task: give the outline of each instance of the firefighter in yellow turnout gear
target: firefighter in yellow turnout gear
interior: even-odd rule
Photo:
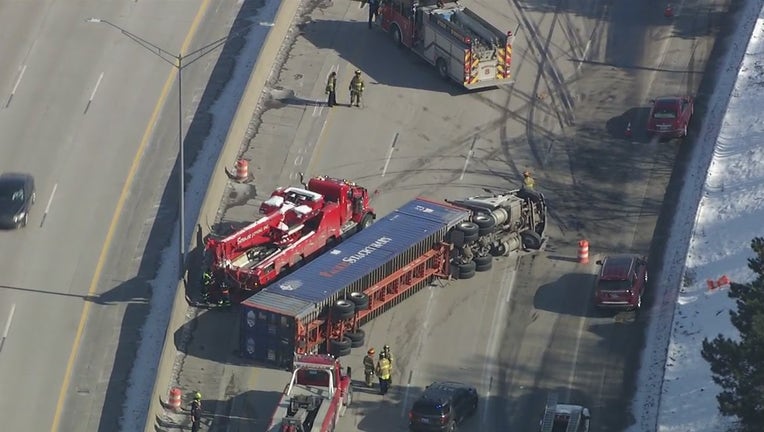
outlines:
[[[351,104],[357,107],[360,106],[361,99],[365,86],[364,82],[361,76],[361,71],[356,69],[355,74],[350,83],[349,89],[351,97]]]

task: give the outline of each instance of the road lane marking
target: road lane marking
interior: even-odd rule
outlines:
[[[23,65],[20,70],[20,72],[14,85],[5,106],[7,108],[10,104],[21,82],[25,72],[27,65]]]
[[[165,104],[171,89],[176,81],[178,70],[173,66],[164,84],[143,135],[119,196],[96,266],[88,291],[88,297],[94,297],[105,264],[107,255],[117,227],[129,191],[136,174],[139,163],[147,147],[160,114]],[[81,343],[84,330],[92,303],[86,300],[83,307],[65,370],[62,384],[60,388],[50,432],[57,432],[61,421],[66,394],[70,383],[76,357]],[[196,15],[193,20],[181,47],[180,53],[186,52],[212,0],[202,0]]]
[[[478,139],[478,136],[475,136],[468,152],[459,180],[463,180],[469,163],[471,159],[474,154],[474,150],[476,143]]]
[[[0,340],[0,352],[2,351],[10,329],[16,306],[17,305],[13,304],[10,311],[2,336]]]
[[[397,141],[399,137],[399,132],[396,132],[392,140],[386,159],[381,176],[384,177],[386,174],[392,155],[396,148]]]
[[[592,39],[588,40],[581,58],[579,62],[576,70],[579,71],[586,60],[586,58],[591,47]]]
[[[98,89],[103,78],[104,74],[102,71],[93,89],[89,99],[85,108],[84,113],[88,113],[87,112],[95,96]]]
[[[566,394],[565,396],[566,400],[570,400],[571,398],[572,387],[577,369],[577,361],[579,354],[581,341],[581,337],[585,323],[585,317],[579,317],[579,323],[578,330],[576,336],[576,343],[572,361],[572,367],[568,379],[566,388]]]
[[[498,354],[499,344],[504,326],[501,324],[506,313],[506,309],[512,294],[515,276],[515,271],[509,270],[502,275],[501,286],[501,291],[506,291],[506,294],[497,296],[497,298],[505,298],[506,302],[497,301],[491,321],[493,323],[499,323],[496,325],[492,325],[487,344],[485,354],[485,361],[483,367],[483,375],[482,379],[485,390],[485,394],[483,408],[481,415],[481,424],[485,424],[488,418],[490,403],[490,398],[494,377],[494,369],[498,369],[493,363]]]
[[[40,227],[42,227],[45,221],[48,214],[54,197],[57,189],[57,183],[55,183],[52,192],[45,208]]]

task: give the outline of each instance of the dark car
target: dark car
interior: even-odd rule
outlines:
[[[648,277],[646,260],[643,256],[625,254],[610,256],[597,262],[601,267],[595,290],[595,303],[597,307],[632,310],[639,309],[642,304],[642,297],[644,293]]]
[[[478,397],[476,389],[464,384],[453,382],[435,382],[427,387],[421,397],[415,401],[409,414],[409,430],[414,431],[454,431],[457,425],[476,411],[478,403]]]
[[[671,138],[686,137],[689,123],[694,111],[694,102],[692,97],[686,96],[681,97],[677,96],[670,97],[662,97],[651,101],[652,105],[649,116],[647,129],[650,134],[659,136],[661,138]]]
[[[30,210],[36,199],[34,180],[32,176],[28,174],[16,173],[5,173],[0,175],[0,226],[7,228],[19,228],[27,225]]]

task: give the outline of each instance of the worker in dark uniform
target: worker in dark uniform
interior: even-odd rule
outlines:
[[[369,0],[368,4],[369,8],[368,23],[368,28],[372,30],[372,24],[376,19],[378,15],[378,12],[380,4],[380,0]]]
[[[213,278],[211,270],[206,270],[202,276],[202,281],[201,294],[203,301],[207,301],[209,297],[210,289],[213,283]]]
[[[220,286],[218,302],[218,306],[229,306],[231,305],[229,288],[227,282],[221,282]]]
[[[354,76],[351,81],[349,88],[351,96],[351,104],[359,108],[364,88],[364,82],[361,76],[361,71],[356,69]]]
[[[384,395],[388,392],[391,381],[391,372],[392,366],[390,361],[386,357],[384,351],[380,353],[380,359],[376,367],[376,373],[378,377],[380,385],[380,394]]]
[[[336,105],[336,88],[337,76],[336,72],[333,71],[329,74],[326,86],[326,93],[328,96],[327,104],[330,108]]]
[[[365,376],[365,382],[368,388],[373,388],[373,378],[375,374],[375,363],[374,356],[375,352],[374,348],[370,348],[367,353],[363,360],[363,364]]]
[[[201,419],[201,414],[202,410],[201,405],[201,394],[197,391],[194,396],[194,400],[192,401],[190,410],[192,425],[192,432],[198,432],[200,427]]]

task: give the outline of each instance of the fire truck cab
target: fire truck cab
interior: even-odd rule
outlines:
[[[512,31],[502,32],[472,11],[456,2],[437,0],[383,0],[379,10],[380,27],[389,33],[397,45],[411,50],[434,66],[442,78],[453,80],[469,90],[511,83],[510,69],[513,37]]]

